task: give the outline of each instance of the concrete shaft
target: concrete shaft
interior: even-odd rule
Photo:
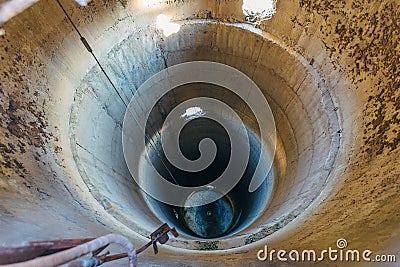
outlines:
[[[169,66],[184,62],[199,60],[220,62],[236,68],[250,77],[261,89],[268,101],[275,117],[278,139],[274,165],[275,184],[272,196],[266,208],[251,225],[235,235],[215,240],[199,240],[185,235],[163,246],[158,256],[144,253],[139,256],[139,264],[176,266],[176,262],[198,266],[220,263],[241,266],[259,264],[255,254],[267,244],[271,248],[320,250],[335,246],[338,238],[345,238],[352,248],[399,255],[400,183],[400,148],[400,104],[400,6],[397,0],[377,1],[340,1],[278,0],[276,15],[256,27],[245,22],[241,1],[149,1],[145,0],[93,1],[86,7],[78,7],[74,2],[64,0],[63,4],[117,88],[127,104],[137,88],[152,75]],[[5,34],[0,37],[0,117],[0,243],[14,244],[27,240],[99,236],[111,232],[127,236],[135,246],[146,242],[146,236],[160,225],[160,220],[150,210],[130,176],[122,151],[121,130],[125,107],[82,43],[55,1],[42,0],[2,25]],[[162,13],[171,16],[181,27],[179,32],[167,37],[156,27],[156,17]],[[166,99],[171,103],[188,97],[178,94]],[[243,106],[244,113],[252,113]],[[247,124],[255,127],[250,119]]]

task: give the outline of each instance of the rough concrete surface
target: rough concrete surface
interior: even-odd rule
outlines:
[[[240,0],[202,1],[155,1],[135,0],[92,1],[86,8],[66,0],[62,2],[126,102],[144,81],[162,69],[183,62],[198,60],[216,61],[235,67],[253,79],[262,90],[274,113],[278,136],[277,152],[275,158],[276,179],[273,197],[265,210],[250,227],[233,236],[210,241],[196,239],[183,235],[161,247],[160,254],[155,256],[149,251],[139,255],[139,265],[148,266],[260,266],[268,263],[257,261],[257,252],[265,246],[277,249],[314,249],[318,251],[335,246],[338,238],[346,238],[350,249],[369,249],[377,253],[397,255],[397,265],[400,260],[400,164],[400,114],[400,5],[398,1],[342,0],[277,0],[277,14],[257,27],[245,22]],[[0,36],[0,244],[17,244],[26,240],[99,236],[111,232],[125,235],[138,247],[147,241],[146,236],[161,224],[159,220],[147,207],[133,181],[125,164],[121,146],[121,130],[125,107],[81,42],[54,0],[42,0],[2,25],[6,35]],[[182,27],[177,34],[166,37],[155,26],[157,14],[168,14]],[[342,266],[342,262],[323,262],[321,266]],[[170,102],[186,97],[177,95]],[[275,261],[276,266],[286,265]],[[243,113],[252,115],[248,109]]]

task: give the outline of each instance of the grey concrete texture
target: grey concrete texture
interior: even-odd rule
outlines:
[[[400,255],[400,179],[400,125],[399,121],[400,99],[400,6],[397,0],[374,1],[341,1],[277,0],[277,14],[257,27],[245,23],[240,0],[208,1],[93,1],[86,7],[79,7],[71,1],[62,2],[127,103],[144,80],[166,67],[187,61],[204,60],[220,62],[235,67],[253,79],[262,90],[275,116],[278,138],[274,167],[276,171],[274,193],[266,209],[251,226],[234,236],[211,241],[182,236],[161,247],[160,254],[154,256],[150,251],[139,255],[139,264],[153,266],[260,266],[256,253],[265,246],[278,249],[322,249],[335,246],[338,238],[345,238],[351,248]],[[17,244],[26,240],[99,236],[111,232],[125,235],[138,247],[148,241],[145,237],[161,224],[159,219],[150,211],[129,174],[121,148],[121,130],[125,107],[80,41],[54,0],[42,0],[4,24],[5,35],[0,36],[0,117],[0,244]],[[170,15],[182,27],[177,34],[166,37],[154,26],[159,13]],[[177,95],[175,101],[187,96]],[[326,262],[323,266],[339,264]],[[246,108],[243,113],[251,115]]]

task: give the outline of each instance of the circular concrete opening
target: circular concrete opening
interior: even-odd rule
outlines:
[[[321,192],[326,184],[340,144],[339,125],[335,107],[327,87],[319,75],[305,59],[281,42],[246,24],[233,24],[199,20],[182,22],[180,32],[166,38],[151,26],[131,35],[116,45],[101,61],[111,78],[116,82],[124,100],[128,103],[137,88],[146,80],[164,68],[184,62],[202,60],[224,63],[242,71],[258,85],[270,105],[275,118],[278,138],[272,173],[273,183],[266,183],[252,194],[244,194],[245,190],[238,184],[222,205],[229,210],[230,204],[233,210],[231,223],[219,222],[220,230],[208,235],[201,234],[203,229],[193,228],[193,212],[188,218],[188,210],[175,209],[145,196],[134,182],[126,165],[122,150],[122,123],[126,109],[96,65],[90,70],[75,93],[75,100],[70,120],[72,149],[80,174],[93,195],[114,218],[139,234],[147,236],[165,220],[180,229],[182,235],[177,239],[171,240],[170,245],[188,249],[224,249],[238,247],[260,240],[284,227],[303,212]],[[239,111],[255,143],[257,139],[257,125],[248,107],[238,101],[234,95],[218,90],[209,85],[204,85],[198,90],[192,90],[188,84],[185,88],[177,88],[174,94],[162,99],[153,115],[150,136],[157,131],[157,122],[162,122],[169,109],[181,101],[200,94],[222,99],[226,103],[230,103]],[[182,140],[181,148],[189,157],[196,158],[197,139],[203,138],[201,130],[192,135],[188,127],[188,140]],[[194,129],[202,129],[212,133],[223,144],[223,134],[218,125],[199,118]],[[204,175],[199,180],[202,184],[213,176]],[[219,172],[220,168],[216,167],[211,172]],[[195,113],[197,107],[192,107]],[[213,242],[209,247],[207,242]]]
[[[143,164],[137,175],[139,180],[148,183],[153,179],[151,170],[147,169],[153,166],[162,177],[174,184],[185,187],[196,187],[204,185],[210,185],[206,190],[194,192],[182,200],[182,205],[169,205],[152,197],[145,193],[142,194],[152,211],[162,221],[166,221],[177,227],[180,233],[195,238],[213,238],[230,236],[244,229],[251,224],[266,207],[271,195],[273,187],[273,169],[265,173],[266,177],[260,177],[263,181],[260,187],[253,192],[249,192],[249,187],[259,161],[262,147],[259,138],[258,128],[251,129],[250,127],[256,127],[254,113],[245,114],[242,109],[247,106],[240,97],[227,89],[216,85],[204,83],[193,83],[180,86],[165,94],[153,107],[147,122],[146,131],[148,136],[146,150],[127,158],[128,161],[140,162],[143,153],[148,153],[152,166]],[[196,172],[186,171],[174,166],[166,156],[163,149],[161,137],[164,131],[169,131],[170,127],[164,123],[167,115],[177,106],[190,99],[205,98],[205,97],[222,101],[233,109],[238,116],[239,120],[226,114],[218,121],[205,117],[212,111],[201,105],[195,107],[189,106],[183,110],[187,111],[173,120],[172,124],[177,124],[179,120],[186,121],[185,125],[179,133],[179,148],[186,159],[194,161],[201,157],[200,146],[203,141],[208,140],[214,143],[216,150],[215,159],[204,169]],[[239,181],[230,191],[225,194],[209,184],[216,180],[226,171],[233,152],[230,136],[223,125],[230,125],[229,129],[237,129],[242,122],[246,127],[246,132],[241,136],[236,144],[236,150],[244,154],[249,149],[248,163]],[[226,211],[216,211],[217,206]],[[207,234],[211,224],[213,229]],[[214,199],[210,196],[219,195]],[[134,149],[128,146],[124,149]],[[168,190],[165,194],[172,194]],[[203,205],[197,203],[210,203]],[[208,197],[211,201],[205,201]]]
[[[124,100],[128,103],[135,91],[153,74],[180,63],[200,60],[224,63],[243,71],[261,88],[273,111],[278,131],[278,140],[274,163],[274,183],[270,198],[257,217],[245,227],[216,238],[201,238],[183,227],[179,239],[171,238],[155,257],[150,251],[139,255],[139,264],[158,266],[227,264],[236,266],[259,265],[256,255],[267,244],[269,249],[322,249],[335,246],[337,238],[346,238],[351,249],[368,250],[383,254],[396,254],[398,250],[399,173],[396,163],[399,157],[398,134],[396,78],[398,74],[397,40],[399,15],[396,0],[379,2],[367,1],[359,5],[336,0],[329,5],[320,5],[311,1],[276,1],[277,12],[272,19],[255,26],[246,24],[241,1],[93,1],[86,7],[78,7],[74,1],[63,0],[66,11],[88,42]],[[1,69],[0,112],[2,119],[0,153],[3,161],[0,172],[0,236],[3,244],[15,244],[30,240],[94,237],[113,232],[124,235],[138,248],[148,241],[148,235],[161,225],[160,213],[154,212],[130,175],[122,151],[121,131],[125,108],[55,1],[29,1],[36,3],[1,26]],[[159,14],[170,16],[179,32],[167,36],[156,28]],[[245,124],[257,135],[253,121]],[[198,106],[194,105],[188,114],[196,114]]]

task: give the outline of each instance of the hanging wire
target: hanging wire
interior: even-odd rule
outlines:
[[[109,82],[112,86],[115,91],[123,103],[126,107],[128,106],[123,99],[121,95],[116,87],[100,63],[93,51],[91,47],[87,41],[83,36],[74,23],[59,0],[56,0],[56,1],[71,24],[79,36],[81,41],[85,47],[88,51],[93,57],[103,73],[106,77]]]
[[[61,9],[76,32],[79,36],[81,41],[90,54],[91,54],[100,68],[102,72],[105,76],[124,105],[130,113],[135,121],[139,126],[140,127],[142,127],[145,137],[146,140],[150,145],[156,153],[157,156],[176,185],[180,185],[179,184],[169,169],[167,165],[162,158],[162,157],[152,142],[152,138],[151,138],[147,135],[146,135],[144,127],[141,126],[136,118],[132,113],[128,107],[128,104],[126,104],[118,90],[105,70],[94,53],[93,50],[90,45],[81,33],[66,11],[64,7],[59,0],[55,0]]]

